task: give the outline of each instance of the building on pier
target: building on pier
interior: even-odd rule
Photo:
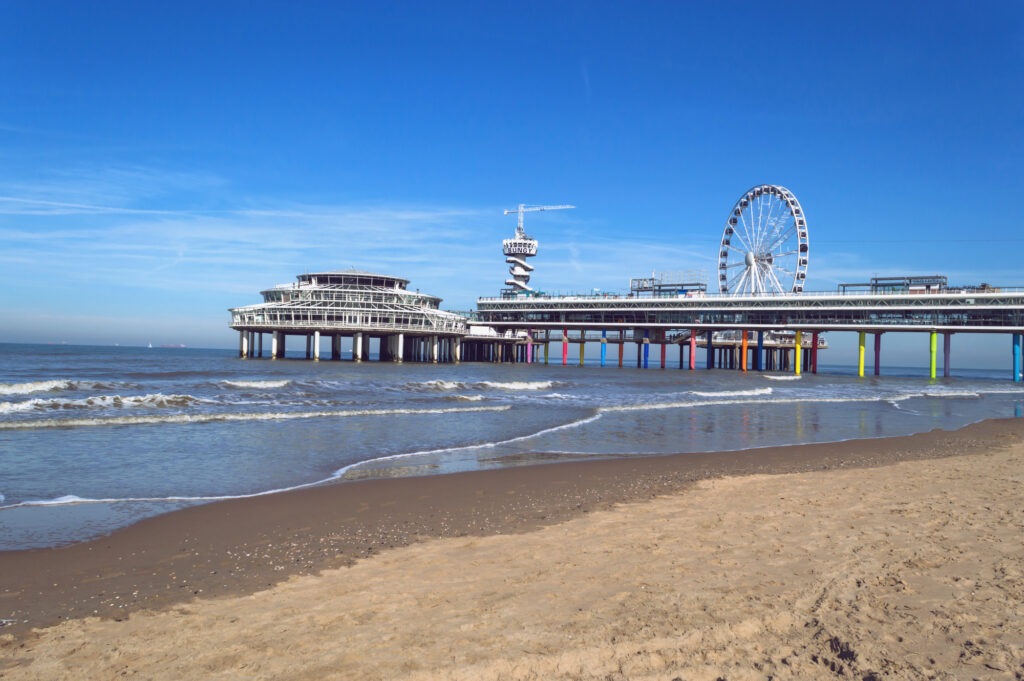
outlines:
[[[263,334],[271,335],[270,358],[284,357],[287,337],[304,337],[307,358],[320,359],[320,337],[330,337],[330,357],[341,360],[343,339],[351,339],[351,357],[357,361],[369,358],[371,340],[376,339],[379,347],[378,356],[381,360],[404,361],[460,361],[461,338],[467,333],[465,318],[457,314],[440,310],[441,298],[407,289],[408,279],[354,269],[300,274],[295,283],[279,285],[261,292],[263,303],[230,309],[232,319],[230,327],[239,331],[239,357],[263,357]]]

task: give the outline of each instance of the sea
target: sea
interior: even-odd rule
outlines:
[[[377,477],[418,476],[554,462],[659,454],[727,451],[789,444],[864,439],[956,428],[987,418],[1023,416],[1024,391],[1003,371],[957,370],[952,378],[929,379],[922,369],[886,368],[886,376],[858,378],[853,367],[821,365],[818,375],[681,369],[674,360],[667,369],[601,366],[595,357],[581,366],[555,364],[432,364],[304,360],[304,352],[282,360],[240,359],[229,350],[0,344],[0,551],[55,546],[98,537],[146,517],[212,501]]]

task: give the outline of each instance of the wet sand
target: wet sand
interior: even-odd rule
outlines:
[[[0,629],[0,676],[7,678],[107,678],[129,671],[151,679],[223,675],[232,678],[687,678],[873,678],[1016,678],[1023,674],[1024,564],[1024,420],[1003,420],[907,437],[719,453],[547,465],[425,478],[373,480],[202,506],[148,520],[99,540],[57,549],[0,553],[0,617],[15,622]]]

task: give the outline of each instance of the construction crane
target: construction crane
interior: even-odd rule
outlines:
[[[576,207],[571,205],[539,206],[520,204],[517,209],[505,209],[503,214],[508,215],[514,213],[518,213],[518,220],[516,234],[516,238],[521,238],[525,237],[524,224],[524,213],[551,210],[571,209]]]

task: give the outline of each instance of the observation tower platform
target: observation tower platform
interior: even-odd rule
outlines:
[[[442,298],[407,290],[408,279],[354,269],[345,270],[300,274],[295,283],[279,285],[261,292],[263,303],[229,309],[232,319],[230,327],[239,331],[239,357],[263,357],[263,334],[271,334],[270,358],[284,358],[288,335],[305,338],[305,358],[320,360],[320,337],[330,337],[331,359],[342,359],[343,340],[350,339],[351,359],[358,361],[369,358],[371,340],[378,344],[378,356],[382,361],[459,362],[462,340],[468,331],[463,316],[438,309]]]

